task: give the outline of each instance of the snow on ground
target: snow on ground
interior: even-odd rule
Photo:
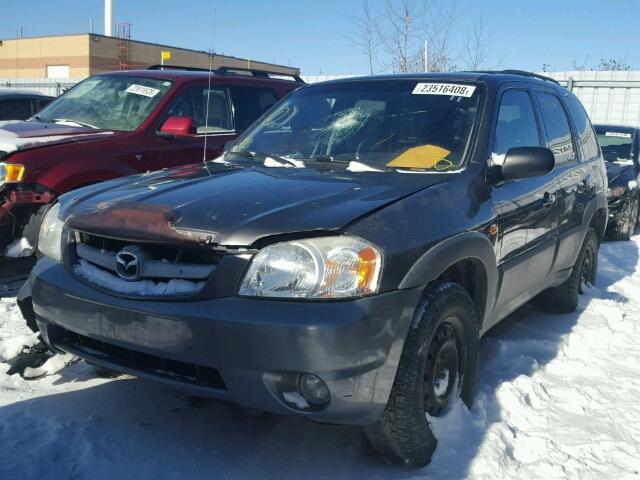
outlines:
[[[153,382],[123,376],[116,379],[99,378],[92,366],[55,357],[33,374],[41,377],[33,381],[7,375],[8,365],[0,362],[0,478],[78,479],[330,478],[369,479],[468,478],[476,479],[519,478],[623,479],[640,477],[640,235],[631,242],[606,243],[601,250],[598,283],[586,292],[575,315],[545,315],[525,306],[489,333],[482,341],[482,363],[475,404],[470,412],[459,404],[433,423],[440,444],[431,465],[419,470],[388,464],[369,456],[359,428],[319,425],[300,419],[267,415],[255,416],[233,406],[193,398]],[[11,298],[0,300],[0,355],[4,359],[16,353],[16,344],[33,342]]]

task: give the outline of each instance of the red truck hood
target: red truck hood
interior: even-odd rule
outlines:
[[[107,135],[114,135],[114,131],[99,130],[62,124],[55,124],[32,121],[2,121],[0,124],[0,151],[9,153],[11,152],[45,144],[73,142],[98,138],[103,138]]]

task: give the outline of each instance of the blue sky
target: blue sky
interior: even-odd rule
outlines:
[[[213,43],[211,29],[214,8],[216,12],[215,50],[222,53],[300,67],[305,74],[328,74],[367,73],[367,58],[360,54],[349,39],[349,32],[353,27],[350,16],[360,13],[361,0],[300,0],[296,1],[218,0],[209,1],[195,0],[168,1],[164,0],[114,0],[114,22],[132,22],[132,38],[196,49],[210,49]],[[460,16],[454,41],[454,54],[466,30],[483,13],[492,33],[492,58],[500,67],[539,70],[545,62],[554,70],[570,69],[574,61],[595,65],[601,57],[621,59],[640,70],[640,0],[457,0]],[[94,32],[103,33],[103,0],[0,0],[0,38],[15,38],[18,27],[22,25],[25,36],[84,32],[88,31],[89,18],[94,18]],[[369,0],[372,5],[382,7],[384,0]],[[439,0],[442,5],[451,5],[451,0]]]

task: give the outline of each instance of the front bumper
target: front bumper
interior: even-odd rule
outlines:
[[[356,300],[324,302],[285,301],[231,297],[189,302],[164,302],[121,299],[101,292],[75,280],[63,267],[45,258],[38,263],[29,280],[36,319],[44,338],[53,348],[77,354],[94,363],[178,386],[194,393],[230,400],[247,407],[284,414],[298,414],[320,422],[366,425],[376,421],[387,403],[406,335],[422,289],[401,290]],[[329,387],[332,399],[325,408],[301,407],[286,394],[295,389],[300,372],[313,373],[321,377]]]

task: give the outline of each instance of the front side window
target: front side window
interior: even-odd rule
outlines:
[[[234,131],[234,126],[233,117],[229,94],[227,88],[212,88],[208,90],[207,85],[198,85],[186,88],[183,92],[179,94],[175,102],[169,111],[168,116],[178,116],[189,117],[193,119],[194,125],[198,134],[202,134],[229,133]],[[207,99],[210,101],[207,110]]]
[[[249,150],[296,160],[357,161],[385,169],[452,171],[462,167],[471,141],[471,133],[478,117],[480,88],[475,86],[431,83],[412,80],[348,82],[305,87],[293,93],[250,129],[235,144],[230,153]]]
[[[624,162],[632,160],[633,148],[633,134],[628,129],[619,129],[603,126],[597,126],[596,129],[598,139],[605,161],[612,162]]]
[[[131,131],[139,127],[148,117],[172,86],[172,81],[150,78],[101,75],[87,79],[53,101],[34,117],[38,121],[90,127],[99,129]]]
[[[570,127],[566,113],[557,96],[545,93],[538,93],[537,96],[548,141],[548,147],[554,153],[556,164],[561,164],[576,159],[573,145]]]
[[[507,153],[511,148],[524,147],[535,147],[540,146],[540,141],[537,123],[530,96],[525,90],[507,90],[501,98],[497,121],[494,136],[492,154],[492,160],[494,164],[501,166]]]

